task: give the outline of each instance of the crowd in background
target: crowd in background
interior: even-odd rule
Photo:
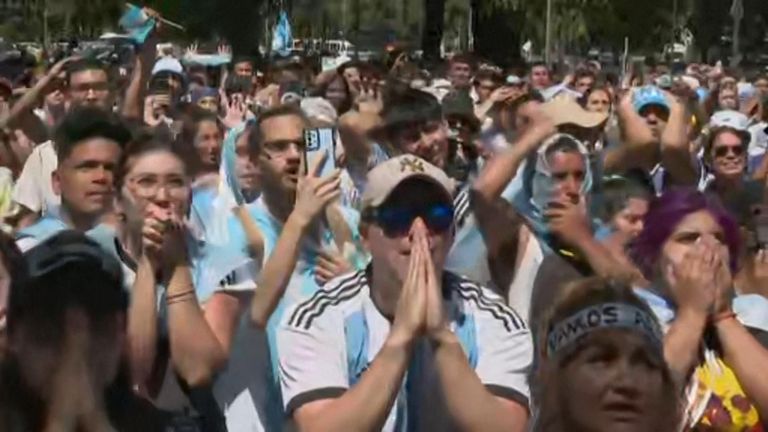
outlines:
[[[426,69],[403,49],[388,51],[382,60],[346,60],[322,66],[302,57],[255,59],[218,49],[232,59],[222,66],[205,65],[195,47],[178,56],[159,47],[158,30],[136,47],[129,64],[117,65],[81,55],[38,64],[21,75],[0,80],[0,431],[360,431],[763,431],[768,411],[768,74],[699,63],[633,65],[617,74],[590,60],[557,74],[542,62],[505,70],[465,52]],[[329,146],[318,152],[310,135],[330,130]]]

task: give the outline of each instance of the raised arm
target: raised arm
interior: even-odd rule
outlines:
[[[289,282],[297,262],[303,238],[316,219],[327,205],[335,200],[340,194],[340,185],[339,170],[321,179],[316,176],[323,162],[324,156],[319,162],[315,163],[309,174],[299,182],[294,209],[289,216],[277,241],[260,274],[257,284],[259,289],[255,291],[251,304],[250,312],[252,321],[256,326],[265,327],[272,313],[277,306]]]
[[[20,123],[26,115],[32,115],[32,111],[45,95],[52,81],[62,73],[67,64],[77,59],[77,57],[70,57],[60,61],[54,65],[46,75],[45,75],[11,107],[7,117],[0,119],[0,128],[16,128],[20,127]]]
[[[554,199],[544,214],[549,226],[550,232],[562,245],[573,249],[569,252],[576,252],[580,258],[587,262],[596,275],[608,278],[618,278],[624,280],[631,280],[634,275],[633,269],[623,265],[613,257],[607,247],[595,239],[588,212],[585,197],[580,197],[578,203],[574,203],[566,198]]]
[[[533,123],[527,131],[509,148],[502,153],[497,155],[490,160],[472,187],[475,193],[479,195],[488,202],[494,202],[515,176],[521,164],[529,154],[536,150],[543,141],[556,132],[554,125],[550,119],[540,112],[536,112],[533,116]]]
[[[132,119],[143,119],[144,113],[144,100],[145,90],[150,77],[154,61],[156,50],[156,38],[153,33],[151,37],[146,40],[135,57],[134,64],[130,81],[126,89],[123,105],[121,108],[121,112],[124,117]]]
[[[640,115],[635,111],[632,102],[633,94],[630,90],[622,97],[617,106],[617,114],[621,134],[622,144],[615,148],[608,149],[605,155],[604,162],[606,172],[621,172],[634,167],[640,167],[650,171],[659,160],[658,140],[654,138],[651,130]]]
[[[667,100],[670,107],[670,113],[668,123],[662,134],[661,143],[662,164],[670,176],[671,181],[680,185],[695,185],[698,178],[698,172],[692,158],[689,137],[689,122],[691,115],[686,105],[671,94],[667,94]]]

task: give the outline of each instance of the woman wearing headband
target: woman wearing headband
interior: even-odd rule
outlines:
[[[765,316],[766,311],[760,309],[761,302],[748,301],[735,295],[732,277],[736,270],[739,250],[739,233],[737,224],[718,202],[699,192],[687,189],[671,189],[653,203],[645,219],[644,228],[634,242],[631,255],[653,287],[636,291],[651,307],[665,329],[664,353],[667,362],[678,380],[686,386],[685,422],[692,431],[762,431],[761,418],[768,416],[768,350],[760,343],[768,334],[754,317]]]
[[[649,307],[633,293],[629,286],[594,277],[574,282],[566,286],[546,313],[538,332],[537,347],[537,366],[532,377],[532,386],[539,410],[535,413],[534,432],[612,432],[616,431],[633,432],[670,432],[678,430],[679,392],[664,361],[663,337],[660,327]]]

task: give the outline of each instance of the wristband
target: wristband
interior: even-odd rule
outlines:
[[[713,316],[710,320],[712,324],[716,324],[729,319],[736,318],[737,314],[732,311],[729,311],[725,312],[719,313]]]
[[[181,299],[183,299],[191,295],[194,296],[195,292],[194,290],[190,289],[191,290],[184,291],[180,293],[176,293],[171,295],[166,296],[166,303],[170,304]]]

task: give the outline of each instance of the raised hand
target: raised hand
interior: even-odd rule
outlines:
[[[358,112],[362,113],[379,114],[382,112],[384,104],[383,99],[383,93],[378,89],[376,85],[367,80],[365,80],[362,85],[356,98],[355,103]]]
[[[80,56],[71,56],[61,60],[54,65],[49,71],[47,75],[49,77],[56,77],[64,71],[64,69],[68,64],[80,59]]]
[[[585,238],[593,237],[590,225],[589,218],[584,197],[579,196],[578,201],[574,202],[568,198],[562,197],[552,201],[544,212],[550,232],[567,245],[576,246]]]
[[[189,57],[194,56],[198,54],[198,43],[196,42],[192,44],[191,44],[186,48],[185,53],[185,57]]]
[[[223,43],[217,47],[217,53],[222,56],[231,56],[232,54],[232,50],[231,46]]]
[[[144,120],[145,124],[151,127],[156,127],[164,121],[165,117],[162,113],[160,108],[164,102],[163,97],[159,95],[150,95],[145,98],[144,109]],[[169,100],[165,96],[165,100]]]
[[[309,225],[317,216],[321,214],[327,205],[337,199],[340,195],[340,172],[338,169],[324,177],[319,177],[320,170],[329,155],[323,152],[311,165],[306,176],[299,179],[296,194],[296,200],[293,212],[291,216],[297,218],[304,225]]]
[[[490,98],[495,103],[503,102],[508,100],[512,100],[522,95],[523,91],[519,89],[512,87],[507,86],[503,86],[496,89],[491,93]]]
[[[235,95],[230,99],[222,99],[222,103],[224,108],[225,114],[221,120],[224,125],[229,129],[236,127],[243,123],[245,119],[247,108],[245,102],[240,98]]]
[[[188,229],[183,220],[173,213],[173,209],[150,204],[146,210],[142,232],[142,252],[150,261],[156,269],[169,269],[187,261],[187,247],[186,242]]]

